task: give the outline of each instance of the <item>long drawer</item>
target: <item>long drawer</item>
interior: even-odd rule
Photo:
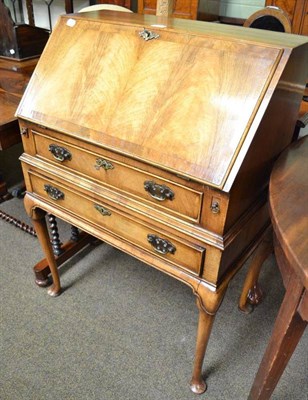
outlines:
[[[109,201],[99,198],[95,198],[90,194],[86,195],[75,190],[75,188],[40,175],[35,172],[29,172],[29,177],[32,190],[35,194],[47,201],[53,203],[55,207],[63,209],[72,213],[81,219],[91,223],[100,229],[107,231],[133,244],[164,259],[182,269],[187,270],[197,275],[201,275],[205,254],[205,249],[166,233],[162,230],[155,229],[150,224],[139,221],[135,218],[126,213],[125,209],[119,209]]]
[[[103,149],[99,149],[99,154],[89,150],[72,144],[64,140],[55,139],[48,135],[33,129],[32,133],[35,146],[36,156],[61,165],[73,171],[96,180],[102,184],[110,186],[121,192],[126,196],[138,198],[160,210],[169,214],[170,212],[181,218],[194,222],[199,222],[201,211],[203,193],[198,191],[163,178],[159,176],[141,170],[105,156]]]

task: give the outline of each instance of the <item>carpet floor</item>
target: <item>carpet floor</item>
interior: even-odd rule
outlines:
[[[260,281],[266,295],[264,300],[250,316],[238,312],[237,304],[248,263],[232,281],[216,318],[205,359],[204,370],[208,385],[208,391],[199,397],[190,392],[189,385],[194,353],[198,312],[193,294],[187,286],[175,280],[106,244],[84,249],[61,268],[61,280],[65,291],[57,298],[48,297],[46,289],[36,287],[31,269],[43,256],[37,239],[0,219],[1,321],[0,364],[0,400],[181,400],[196,399],[219,400],[246,400],[271,332],[275,318],[284,294],[282,282],[273,256],[269,257],[263,268]],[[307,400],[308,386],[307,374],[308,368],[307,350],[308,336],[306,331],[290,361],[272,397],[273,400]],[[22,200],[14,199],[1,204],[0,209],[26,222]],[[69,227],[60,222],[61,235],[68,235]]]

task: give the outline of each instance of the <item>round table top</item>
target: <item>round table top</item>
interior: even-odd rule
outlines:
[[[270,212],[274,231],[289,263],[291,268],[293,268],[306,288],[308,288],[308,137],[305,137],[293,143],[288,149],[283,152],[275,164],[270,180],[269,193]]]

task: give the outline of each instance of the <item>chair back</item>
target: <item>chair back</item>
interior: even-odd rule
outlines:
[[[97,5],[88,6],[83,8],[78,12],[87,12],[101,10],[107,10],[124,12],[128,12],[132,13],[133,12],[129,9],[118,5],[108,4],[95,4]]]
[[[288,16],[284,11],[277,7],[268,6],[254,13],[244,22],[243,26],[253,28],[267,30],[276,31],[280,32],[291,33],[291,22]]]

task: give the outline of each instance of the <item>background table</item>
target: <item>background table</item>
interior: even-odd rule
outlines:
[[[272,172],[270,183],[270,211],[274,232],[275,255],[282,274],[284,284],[286,288],[286,292],[276,320],[271,338],[261,363],[249,396],[249,400],[264,400],[269,399],[295,348],[306,327],[308,318],[308,166],[307,162],[308,156],[308,136],[294,143],[281,155]]]

